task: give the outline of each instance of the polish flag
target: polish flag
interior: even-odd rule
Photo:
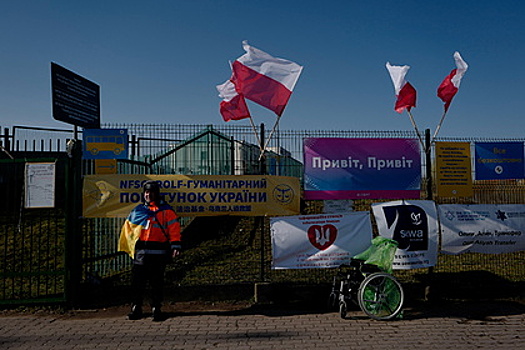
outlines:
[[[455,63],[457,68],[452,70],[450,74],[445,78],[438,88],[437,96],[445,103],[444,108],[446,113],[448,109],[453,98],[456,94],[460,86],[460,83],[464,75],[468,68],[468,64],[463,60],[460,54],[456,51],[454,54]]]
[[[291,61],[280,58],[276,58],[252,46],[248,45],[247,41],[243,41],[243,49],[247,52],[233,63],[232,68],[236,81],[235,83],[237,91],[246,98],[271,110],[279,116],[281,116],[291,95],[295,85],[302,71],[303,67]]]
[[[405,80],[405,76],[410,68],[410,66],[392,66],[388,61],[386,64],[387,71],[388,70],[395,88],[395,93],[397,97],[396,103],[394,108],[396,112],[401,113],[406,109],[410,111],[412,107],[416,107],[416,91],[412,85]]]
[[[236,90],[235,85],[232,80],[228,80],[224,83],[216,86],[219,93],[219,97],[223,98],[220,104],[220,112],[224,120],[224,121],[237,120],[245,119],[251,117],[245,100],[243,96],[238,94]]]

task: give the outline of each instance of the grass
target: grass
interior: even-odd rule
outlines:
[[[63,294],[65,281],[65,251],[64,218],[60,211],[38,209],[19,213],[24,216],[14,223],[11,217],[1,216],[0,222],[0,301],[41,299],[51,295],[54,299],[57,294]]]
[[[185,227],[184,234],[185,250],[181,257],[168,267],[167,274],[168,288],[176,289],[180,286],[186,289],[200,290],[197,295],[210,295],[201,291],[214,290],[218,292],[229,286],[237,286],[245,292],[245,286],[252,286],[257,282],[270,282],[276,285],[321,286],[330,284],[335,271],[330,269],[286,270],[271,270],[271,247],[268,218],[264,222],[264,233],[261,229],[261,219],[253,217],[207,217],[195,219]],[[0,300],[22,300],[51,297],[63,292],[65,280],[62,272],[64,268],[64,221],[61,213],[51,213],[45,210],[25,211],[20,230],[14,217],[0,216]],[[431,273],[428,269],[397,271],[393,273],[403,284],[413,286],[421,296],[426,285],[433,284],[444,297],[472,296],[509,297],[523,294],[525,277],[524,252],[497,255],[483,254],[439,255],[438,264]],[[84,258],[94,257],[97,248],[102,255],[108,254],[108,258],[84,262],[83,288],[124,288],[129,285],[129,257],[115,255],[115,245],[118,235],[119,221],[97,229],[86,220],[84,227]],[[315,213],[321,210],[318,202],[312,202],[306,208],[307,213]],[[359,209],[364,210],[370,203],[356,203]],[[265,252],[260,254],[263,243]]]

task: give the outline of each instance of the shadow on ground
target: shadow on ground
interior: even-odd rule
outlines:
[[[181,287],[167,290],[164,310],[168,318],[184,316],[213,315],[224,316],[247,315],[262,315],[270,317],[278,317],[299,315],[333,313],[335,317],[339,317],[337,310],[328,306],[328,298],[331,289],[331,285],[304,285],[283,283],[281,284],[264,284],[258,287],[262,295],[254,297],[255,286],[251,284],[241,285]],[[429,291],[428,283],[403,284],[406,296],[402,320],[449,317],[488,322],[494,322],[508,315],[525,314],[525,300],[521,283],[515,284],[502,281],[490,280],[490,274],[462,274],[463,285],[451,285],[450,280],[458,280],[457,276],[433,276]],[[86,289],[87,293],[83,297],[83,303],[65,313],[64,317],[124,317],[129,311],[129,287],[124,286],[108,288],[103,288],[99,286],[97,290]],[[355,304],[350,311],[350,319],[368,319]],[[502,288],[482,288],[484,283],[497,284]],[[145,307],[146,317],[149,309]]]
[[[398,320],[406,321],[437,318],[457,318],[465,322],[474,321],[487,322],[502,322],[506,316],[525,314],[525,303],[521,300],[459,301],[451,301],[443,300],[438,302],[429,302],[419,301],[405,306],[403,313],[403,317]],[[321,306],[302,303],[278,304],[255,304],[248,302],[213,302],[193,301],[166,304],[163,308],[166,319],[180,317],[212,315],[217,316],[235,316],[260,315],[268,317],[282,317],[302,315],[333,314],[333,318],[340,318],[338,311]],[[86,309],[72,309],[59,316],[65,318],[103,318],[118,317],[125,318],[129,310],[129,304],[104,308]],[[348,312],[348,319],[359,320],[369,320],[367,316],[356,307]],[[145,308],[145,318],[151,318],[148,308]]]

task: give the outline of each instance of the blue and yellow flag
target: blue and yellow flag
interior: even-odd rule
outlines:
[[[129,254],[131,258],[134,258],[135,249],[135,245],[139,238],[142,230],[146,227],[149,218],[155,214],[143,205],[137,205],[131,212],[127,218],[121,230],[118,250],[125,252]]]

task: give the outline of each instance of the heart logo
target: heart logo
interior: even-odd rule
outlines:
[[[323,226],[317,225],[311,225],[307,232],[309,240],[313,246],[320,250],[324,250],[331,246],[335,241],[337,237],[337,229],[334,225],[328,224]]]

